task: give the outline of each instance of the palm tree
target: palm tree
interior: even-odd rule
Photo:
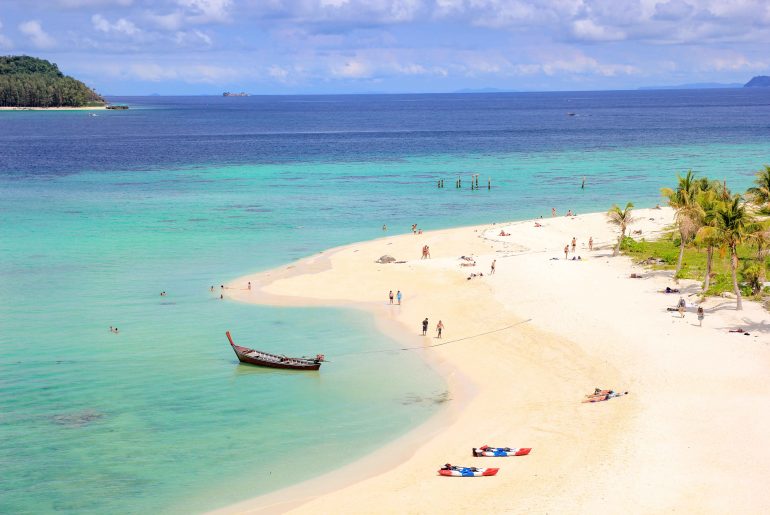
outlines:
[[[712,268],[714,248],[720,244],[719,236],[716,226],[716,213],[721,203],[719,199],[721,192],[716,188],[712,188],[699,192],[696,197],[696,201],[699,205],[703,213],[701,221],[702,225],[698,230],[695,237],[695,244],[706,247],[707,257],[705,275],[702,288],[704,292],[708,290],[710,285],[710,279]]]
[[[737,246],[746,238],[748,226],[752,223],[751,217],[747,214],[740,195],[736,195],[729,201],[724,203],[717,209],[715,223],[716,228],[720,239],[722,243],[730,252],[733,289],[737,301],[736,310],[742,310],[742,302],[741,295],[737,280],[737,271],[739,258],[737,252]]]
[[[680,250],[674,275],[680,273],[685,247],[690,238],[697,233],[702,215],[702,211],[695,199],[696,195],[702,188],[704,183],[695,179],[695,174],[689,169],[684,177],[678,174],[678,184],[676,190],[661,188],[662,195],[668,199],[668,203],[676,212],[676,220],[680,235]]]
[[[766,282],[766,259],[770,250],[770,229],[766,228],[760,223],[752,223],[747,228],[747,240],[751,242],[757,246],[757,261],[758,269],[757,273],[760,284]]]
[[[616,246],[613,252],[613,256],[615,256],[619,253],[621,244],[625,235],[628,226],[636,220],[631,215],[634,205],[630,201],[622,211],[617,205],[613,205],[606,215],[609,217],[608,223],[618,226],[621,232]]]
[[[757,186],[749,188],[747,191],[747,195],[751,201],[753,203],[761,208],[770,205],[770,166],[764,165],[764,169],[757,172],[755,182]]]

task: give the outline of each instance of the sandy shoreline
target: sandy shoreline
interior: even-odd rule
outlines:
[[[602,214],[540,219],[541,228],[530,221],[400,235],[333,249],[288,266],[236,280],[226,295],[242,302],[347,306],[374,312],[382,329],[403,341],[419,345],[448,344],[419,352],[437,366],[449,383],[452,401],[445,412],[377,453],[327,476],[225,508],[221,513],[266,513],[293,510],[300,513],[429,513],[438,511],[614,513],[658,513],[663,511],[755,513],[770,510],[770,496],[763,485],[770,474],[770,448],[762,442],[770,427],[770,403],[770,328],[766,311],[751,302],[736,313],[733,300],[707,299],[704,327],[699,327],[692,311],[682,319],[666,311],[680,297],[657,292],[671,285],[670,272],[648,272],[608,249],[615,236]],[[460,479],[437,477],[436,470],[444,463],[502,467],[496,478]],[[484,444],[534,447],[531,456],[519,458],[471,458],[470,448]],[[672,221],[671,210],[637,210],[641,221],[631,227],[649,238]],[[631,395],[604,403],[581,404],[582,395],[597,387],[630,390]],[[563,247],[574,235],[581,260],[564,260]],[[405,302],[397,310],[387,304],[387,291],[402,289]],[[688,301],[696,301],[697,284],[683,280],[679,286]],[[381,265],[373,262],[385,253],[407,263]],[[420,320],[430,317],[430,337],[418,336]],[[476,267],[460,267],[459,255],[474,255]],[[446,325],[443,340],[433,338],[438,318]],[[430,244],[432,260],[419,260],[421,246]],[[750,337],[727,332],[738,325],[749,330]],[[601,249],[589,252],[586,243],[590,235]],[[491,260],[497,259],[497,273],[489,275]],[[629,279],[630,272],[642,273],[644,279]],[[254,284],[252,291],[239,289],[248,281]],[[498,236],[502,227],[511,236]]]
[[[0,111],[61,111],[84,110],[105,110],[107,106],[94,106],[72,107],[20,107],[0,106]]]

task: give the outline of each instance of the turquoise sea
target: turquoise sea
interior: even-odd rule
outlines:
[[[240,275],[277,266],[333,246],[382,236],[383,223],[391,234],[407,232],[413,222],[430,229],[548,215],[551,209],[595,212],[629,200],[646,207],[660,202],[659,187],[671,185],[676,173],[690,168],[742,190],[750,185],[755,171],[770,161],[770,92],[745,90],[698,91],[294,97],[146,97],[112,99],[130,104],[127,112],[0,112],[0,513],[190,513],[215,508],[310,478],[360,457],[428,419],[447,401],[444,381],[415,354],[396,350],[400,344],[378,333],[368,315],[353,310],[259,307],[218,300],[218,286]],[[239,343],[288,354],[326,354],[331,361],[317,373],[292,373],[239,366],[223,335],[229,329]],[[472,173],[492,179],[492,189],[469,190]],[[463,189],[453,188],[458,175],[464,177]]]

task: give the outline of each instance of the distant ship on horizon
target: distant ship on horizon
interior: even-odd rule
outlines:
[[[223,95],[225,97],[248,97],[249,95],[248,93],[244,92],[237,93],[235,92],[224,92]]]

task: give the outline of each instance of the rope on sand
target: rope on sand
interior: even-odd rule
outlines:
[[[507,330],[516,326],[530,322],[533,319],[531,318],[503,327],[489,331],[452,340],[425,346],[408,347],[397,349],[383,349],[348,353],[336,355],[339,356],[344,356],[360,354],[380,353],[385,352],[416,350],[431,348],[445,345],[475,338]]]

